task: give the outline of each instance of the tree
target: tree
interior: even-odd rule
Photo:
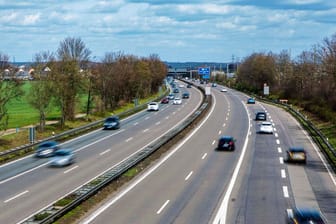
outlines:
[[[56,64],[55,68],[52,72],[54,83],[53,89],[55,90],[56,101],[61,109],[61,126],[64,126],[66,120],[73,120],[75,117],[75,110],[78,96],[80,90],[83,90],[84,86],[83,80],[86,79],[85,75],[88,74],[84,71],[88,68],[89,59],[91,52],[86,46],[84,42],[79,38],[67,38],[61,42],[59,47],[57,51],[58,60],[60,60]]]
[[[55,63],[55,58],[53,54],[49,52],[42,52],[35,55],[35,61],[33,65],[34,69],[34,80],[28,96],[27,95],[27,99],[31,106],[36,109],[39,113],[39,127],[40,131],[44,131],[44,129],[46,122],[46,115],[53,98],[53,85],[52,81],[50,77],[50,72],[45,68],[52,68]]]
[[[7,106],[10,101],[19,97],[23,95],[23,91],[21,89],[22,82],[19,82],[21,81],[15,79],[7,80],[0,79],[0,130],[5,130],[7,129],[8,121],[8,111]],[[5,54],[0,53],[1,69],[1,73],[7,68],[6,65],[8,66],[8,62],[9,56]]]

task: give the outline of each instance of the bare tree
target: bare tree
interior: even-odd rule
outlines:
[[[21,89],[22,82],[19,82],[21,81],[15,79],[7,80],[0,79],[0,130],[5,130],[7,129],[8,121],[8,113],[7,106],[10,101],[23,95],[23,91]],[[8,55],[0,53],[1,67],[1,72],[3,72],[2,68],[3,69],[7,68],[8,67],[4,66],[8,64],[8,59],[9,59]]]
[[[66,120],[73,120],[75,116],[75,110],[78,96],[80,90],[84,88],[83,80],[85,80],[85,75],[88,74],[84,72],[87,66],[91,52],[86,46],[84,42],[79,38],[72,38],[68,37],[68,38],[61,42],[59,47],[57,51],[57,55],[59,60],[53,72],[54,85],[54,89],[56,92],[56,99],[61,110],[61,125],[63,126]]]
[[[35,61],[33,65],[34,69],[34,80],[28,96],[27,95],[27,100],[33,108],[35,108],[39,113],[39,123],[40,123],[39,127],[40,131],[44,131],[44,129],[46,122],[46,116],[54,95],[53,91],[53,84],[50,75],[51,68],[52,70],[55,63],[55,58],[53,53],[47,52],[42,52],[35,55]]]

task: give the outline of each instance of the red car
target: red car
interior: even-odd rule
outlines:
[[[165,97],[161,100],[161,104],[168,104],[169,103],[169,99],[166,97]]]

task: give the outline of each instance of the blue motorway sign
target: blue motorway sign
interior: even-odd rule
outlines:
[[[210,79],[210,67],[202,67],[198,68],[198,74],[201,75],[202,75],[203,79]]]

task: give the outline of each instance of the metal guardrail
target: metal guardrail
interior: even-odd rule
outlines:
[[[34,142],[34,143],[22,145],[18,147],[1,152],[0,153],[0,157],[10,156],[11,155],[19,153],[22,151],[26,151],[31,149],[35,147],[39,144],[46,141],[55,140],[60,140],[70,136],[77,135],[97,127],[102,127],[103,123],[106,119],[102,119],[97,121],[96,121],[80,127],[69,130],[53,136]],[[152,101],[157,101],[159,100],[169,92],[169,88],[166,89],[168,90],[163,93],[163,94],[156,98],[141,105],[139,105],[133,108],[120,113],[115,115],[117,115],[121,118],[126,117],[137,112],[142,110],[146,108],[147,103],[151,102]]]
[[[268,103],[272,103],[279,106],[279,105],[283,107],[293,115],[299,119],[299,121],[305,128],[307,130],[314,141],[319,147],[325,155],[329,161],[329,162],[332,166],[333,169],[336,173],[336,152],[335,148],[331,145],[326,136],[317,128],[315,126],[307,117],[298,111],[293,108],[292,106],[285,103],[281,103],[269,100],[262,98],[258,98],[258,99]]]
[[[88,198],[96,193],[101,189],[114,180],[146,158],[180,133],[186,128],[194,122],[201,114],[207,110],[212,101],[211,96],[205,96],[201,105],[195,112],[178,126],[173,129],[150,145],[139,151],[132,156],[126,159],[100,176],[86,184],[81,187],[73,192],[70,193],[62,199],[42,211],[40,211],[36,214],[33,215],[26,220],[21,223],[26,224],[48,224],[53,222],[61,217],[65,214],[73,209]],[[65,202],[68,198],[71,202],[63,206],[58,206],[58,202],[65,200]],[[202,91],[203,95],[205,95],[204,89],[201,87],[197,87]]]

